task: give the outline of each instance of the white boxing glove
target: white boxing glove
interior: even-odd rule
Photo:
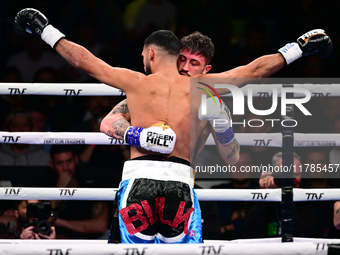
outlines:
[[[130,145],[137,147],[140,147],[147,150],[164,154],[170,154],[173,150],[175,146],[176,140],[176,135],[174,131],[167,125],[163,123],[157,123],[148,128],[143,128],[136,126],[130,126],[126,131],[124,135],[124,141]]]
[[[217,139],[219,143],[225,145],[230,143],[234,138],[234,134],[231,121],[231,115],[229,110],[222,100],[222,106],[218,99],[208,98],[206,101],[206,106],[204,106],[204,102],[201,103],[198,113],[198,118],[201,120],[209,120],[210,123],[215,131],[216,131]]]

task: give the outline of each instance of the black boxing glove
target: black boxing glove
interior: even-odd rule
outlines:
[[[26,32],[38,36],[53,48],[59,40],[65,37],[65,35],[51,25],[46,17],[39,11],[35,9],[31,8],[25,8],[17,13],[14,20],[14,28],[20,35],[24,35]]]
[[[316,54],[319,58],[325,58],[332,52],[333,46],[332,42],[330,38],[323,29],[314,29],[304,34],[298,38],[296,43],[289,43],[284,46],[278,50],[284,57],[287,65],[299,58],[303,56],[307,56],[312,54]]]

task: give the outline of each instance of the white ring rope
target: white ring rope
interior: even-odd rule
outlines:
[[[0,131],[0,143],[12,143],[35,144],[86,144],[109,145],[118,145],[127,144],[120,140],[116,139],[99,132],[8,132]],[[340,134],[323,134],[319,133],[311,134],[294,133],[294,147],[319,147],[326,146],[331,147],[336,146],[340,146]],[[235,136],[241,146],[246,146],[282,147],[282,133],[236,133]],[[207,140],[206,145],[216,145],[211,134]]]
[[[201,244],[107,244],[107,240],[26,240],[22,240],[12,239],[0,241],[0,254],[5,255],[80,255],[90,254],[97,255],[146,255],[161,254],[171,255],[184,254],[188,255],[199,254],[209,254],[232,255],[238,254],[247,255],[294,255],[298,254],[307,255],[326,255],[328,250],[327,244],[332,243],[339,243],[340,239],[324,239],[302,238],[294,238],[294,242],[286,243],[281,243],[281,240],[277,238],[269,239],[255,239],[245,240],[223,241],[206,241]]]
[[[0,187],[0,200],[28,200],[32,199],[45,200],[90,200],[113,201],[118,188],[38,188],[16,187]],[[256,201],[277,202],[281,202],[281,189],[199,189],[195,189],[199,200],[202,201]],[[307,189],[293,188],[293,201],[297,202],[308,201],[333,201],[340,200],[340,189]]]
[[[93,95],[104,96],[117,96],[124,95],[122,91],[102,83],[0,83],[0,94],[9,95],[52,95],[75,96],[89,96]],[[311,92],[311,97],[327,97],[340,96],[340,84],[324,84],[320,85],[308,84],[292,84],[296,88],[304,88]],[[265,85],[257,84],[249,84],[241,88],[245,96],[249,87],[251,89],[254,97],[270,97],[272,93],[273,88],[282,88],[281,84],[270,84]],[[294,93],[294,96],[299,97],[305,97],[304,93]],[[281,97],[280,90],[278,91],[278,96]],[[229,97],[233,95],[229,94],[223,96]]]

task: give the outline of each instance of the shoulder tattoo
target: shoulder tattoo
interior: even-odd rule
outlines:
[[[125,114],[129,113],[128,104],[127,106],[127,101],[126,99],[122,101],[117,105],[113,108],[112,113],[115,114],[121,113]]]

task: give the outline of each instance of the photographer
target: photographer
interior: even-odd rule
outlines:
[[[56,239],[56,234],[55,227],[50,225],[49,223],[41,222],[45,225],[41,228],[39,226],[39,222],[36,221],[37,217],[28,217],[27,212],[27,208],[29,204],[36,203],[41,203],[37,200],[16,200],[15,203],[15,207],[14,214],[16,218],[16,225],[14,229],[9,229],[7,234],[5,234],[0,238],[23,239]],[[39,230],[45,230],[46,232],[42,231],[43,233]],[[50,215],[46,216],[47,219]],[[48,229],[45,227],[48,226]],[[51,210],[50,213],[51,215]]]
[[[280,202],[249,202],[245,211],[244,223],[241,230],[243,238],[256,238],[281,237],[281,209]],[[317,203],[309,201],[305,202],[293,202],[293,213],[294,225],[293,234],[297,237],[312,237],[314,238],[319,237],[319,229],[320,225],[321,211]],[[265,189],[272,188],[279,188],[280,184],[280,179],[276,173],[272,174],[267,172],[261,176],[259,181],[260,187]],[[294,154],[294,177],[293,188],[300,188],[301,178],[301,162],[300,157],[296,154]],[[273,166],[282,167],[282,153],[280,152],[273,156],[272,162]]]

